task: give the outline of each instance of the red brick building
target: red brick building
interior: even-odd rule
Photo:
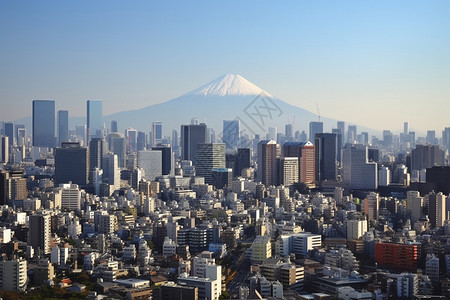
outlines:
[[[412,244],[406,244],[384,243],[375,243],[375,261],[379,266],[393,269],[397,271],[404,271],[415,272],[417,268],[418,252],[418,245]]]

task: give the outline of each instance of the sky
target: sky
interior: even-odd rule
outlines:
[[[227,73],[239,74],[271,94],[289,103],[328,117],[376,129],[401,130],[406,120],[415,131],[436,130],[439,136],[444,127],[449,126],[450,94],[450,1],[334,1],[112,1],[18,1],[0,0],[0,120],[11,121],[31,115],[31,102],[35,99],[51,99],[56,101],[56,110],[68,108],[70,116],[84,116],[88,99],[102,99],[104,115],[131,109],[137,109],[178,97]]]

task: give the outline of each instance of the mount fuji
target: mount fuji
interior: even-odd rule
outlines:
[[[319,120],[317,115],[304,109],[289,104],[273,96],[238,74],[227,74],[212,81],[186,94],[166,102],[149,106],[141,109],[120,112],[103,117],[106,124],[115,119],[123,130],[127,126],[140,130],[149,131],[153,121],[163,121],[164,134],[169,134],[173,128],[179,129],[181,124],[190,124],[192,118],[198,118],[199,122],[205,122],[209,128],[214,128],[218,134],[222,131],[223,120],[230,120],[239,119],[241,123],[241,130],[245,131],[250,135],[255,133],[266,134],[269,127],[277,127],[279,132],[283,132],[286,124],[294,121],[294,130],[309,131],[309,122]],[[325,130],[329,130],[336,126],[336,120],[321,117]]]

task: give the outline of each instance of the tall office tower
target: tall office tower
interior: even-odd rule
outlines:
[[[269,127],[268,129],[268,133],[267,138],[268,140],[272,140],[276,141],[277,139],[277,128],[275,127]]]
[[[356,144],[357,145],[346,144],[343,149],[343,182],[346,187],[352,189],[372,190],[378,188],[377,162],[369,162],[368,157],[368,151],[367,146]]]
[[[427,133],[426,138],[426,142],[429,144],[436,145],[437,143],[437,139],[435,135],[435,131],[433,130],[428,130]]]
[[[293,125],[291,124],[286,124],[285,127],[285,136],[288,142],[289,141],[293,141],[294,139],[294,134]]]
[[[12,146],[14,145],[14,124],[11,122],[6,122],[5,124],[4,122],[5,137],[6,135],[9,139],[9,143],[11,147]]]
[[[189,125],[181,125],[181,142],[182,160],[189,160],[194,161],[196,157],[197,149],[197,145],[206,143],[207,137],[206,138],[207,132],[207,125],[203,123],[197,125],[193,124]]]
[[[55,184],[57,185],[71,182],[79,185],[84,188],[88,184],[89,164],[89,160],[88,149],[80,146],[80,144],[76,142],[64,142],[61,148],[56,148],[55,153]]]
[[[162,155],[162,175],[173,175],[174,173],[174,161],[173,154],[172,150],[170,146],[159,145],[159,146],[152,147],[152,150],[156,151],[160,151]]]
[[[412,150],[411,155],[411,171],[424,169],[433,167],[434,166],[444,166],[444,161],[445,155],[444,151],[440,149],[438,145],[417,145],[415,149]]]
[[[61,207],[70,211],[80,210],[81,208],[81,189],[80,191],[78,184],[73,184],[68,183],[64,184],[60,184],[59,186],[61,189]]]
[[[217,143],[215,144],[211,143],[205,144],[198,144],[196,159],[194,162],[196,169],[196,176],[203,177],[205,178],[205,183],[209,184],[213,184],[212,173],[212,169],[226,168],[225,154],[226,148],[225,144],[221,143]]]
[[[8,198],[8,185],[9,173],[8,173],[4,171],[0,171],[0,206],[7,204]]]
[[[309,141],[312,141],[310,142],[315,143],[315,138],[316,134],[321,133],[323,133],[323,122],[319,122],[313,121],[309,123]]]
[[[348,125],[347,138],[347,142],[352,144],[356,142],[357,134],[357,126],[355,125]]]
[[[277,168],[279,173],[278,174],[278,180],[279,180],[278,184],[281,184],[285,186],[290,186],[297,182],[299,182],[299,161],[298,157],[280,157],[278,160],[278,164],[279,164]]]
[[[258,160],[257,176],[258,180],[262,182],[265,186],[276,185],[278,181],[277,174],[278,176],[277,167],[277,159],[279,156],[279,145],[275,141],[271,140],[263,140],[258,143],[258,150],[257,154]]]
[[[51,242],[51,217],[50,215],[40,211],[37,212],[29,216],[29,229],[28,244],[33,247],[35,253],[46,255],[51,253],[50,240]]]
[[[231,150],[237,149],[240,138],[240,121],[238,120],[223,120],[223,125],[222,140],[225,145],[226,145],[226,149],[233,149]]]
[[[112,192],[120,189],[120,170],[118,160],[118,156],[115,154],[105,154],[102,159],[103,163],[103,182],[108,185],[111,186],[110,191]]]
[[[315,177],[316,181],[321,182],[327,180],[337,180],[337,135],[333,133],[321,133],[316,135],[315,146],[315,170],[316,174]]]
[[[409,130],[409,126],[408,122],[404,122],[404,131],[403,132],[405,135],[408,134]]]
[[[38,147],[55,147],[55,101],[49,100],[34,100],[33,103],[32,124],[33,146]]]
[[[357,136],[359,136],[360,137],[359,142],[360,144],[367,145],[369,144],[369,141],[368,132],[361,132],[361,134]]]
[[[58,145],[56,146],[60,147],[61,146],[63,142],[68,142],[69,140],[69,120],[68,111],[66,110],[59,110],[57,114],[57,121],[58,125],[57,129]]]
[[[119,132],[118,131],[118,124],[116,120],[112,120],[111,123],[111,133]]]
[[[345,122],[343,121],[338,121],[337,124],[337,128],[340,132],[342,137],[342,143],[343,145],[346,140],[345,131]]]
[[[144,151],[138,151],[137,160],[137,166],[144,170],[143,178],[149,181],[154,181],[156,177],[161,176],[162,174],[162,151],[148,150]]]
[[[76,141],[79,141],[82,145],[86,145],[87,144],[86,139],[86,135],[87,129],[86,125],[76,125],[75,131],[76,137]]]
[[[152,146],[156,146],[162,143],[163,134],[162,131],[162,122],[158,121],[152,123]]]
[[[316,164],[315,163],[315,146],[310,142],[288,142],[282,145],[282,156],[287,157],[298,157],[298,181],[309,184],[313,184],[315,181],[316,172],[315,171]]]
[[[102,101],[94,100],[87,100],[87,122],[86,141],[86,145],[89,145],[90,139],[95,138],[102,138],[102,129],[103,125],[102,114]]]
[[[442,144],[446,149],[450,150],[450,127],[445,127],[443,131],[442,132]]]
[[[208,128],[207,131],[207,138],[206,143],[216,143],[216,134],[214,128]]]
[[[337,138],[337,160],[340,166],[342,165],[342,154],[343,140],[344,142],[343,135],[340,129],[338,129],[334,128],[333,130],[332,128],[332,133],[336,134]]]
[[[241,176],[243,170],[250,167],[251,161],[251,152],[250,148],[239,148],[236,156],[233,173],[234,172],[235,177]]]
[[[16,141],[18,146],[22,146],[25,145],[26,137],[26,132],[25,125],[21,124],[16,124],[15,127],[15,131]]]
[[[147,150],[146,149],[147,141],[145,132],[139,131],[138,130],[137,137],[137,151]]]
[[[178,133],[176,129],[173,129],[172,133],[172,137],[171,144],[172,142],[172,147],[175,148],[179,147],[179,137]]]
[[[109,149],[112,153],[117,155],[119,168],[124,168],[126,163],[125,164],[126,158],[126,143],[125,139],[121,134],[117,133],[111,133],[109,136]]]
[[[0,261],[0,290],[5,291],[25,291],[27,286],[27,261],[21,258],[17,259]]]
[[[131,153],[136,151],[137,149],[137,130],[132,128],[128,128],[125,130],[126,148],[127,153]]]
[[[387,148],[392,148],[393,146],[393,135],[391,131],[389,130],[383,130],[383,146]]]
[[[379,194],[374,192],[371,192],[363,201],[362,209],[366,215],[367,215],[369,220],[378,220],[379,210],[379,203],[380,197],[379,199]]]
[[[427,195],[428,197],[428,215],[430,222],[432,228],[440,227],[444,225],[444,221],[446,220],[446,198],[441,192],[437,193],[431,192]]]
[[[7,136],[0,136],[0,162],[5,163],[9,163],[9,137]]]
[[[106,139],[102,138],[93,138],[90,143],[89,146],[89,162],[90,170],[94,170],[95,168],[102,169],[102,159],[105,154],[106,156],[107,150],[107,144]]]

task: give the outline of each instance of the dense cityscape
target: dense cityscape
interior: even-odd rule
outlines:
[[[450,126],[437,133],[430,129],[424,137],[413,132],[406,121],[400,134],[385,129],[380,137],[359,130],[357,125],[337,121],[333,129],[326,133],[321,119],[309,121],[309,128],[296,128],[294,120],[283,128],[269,127],[253,135],[244,132],[240,119],[223,120],[223,128],[212,128],[194,116],[189,124],[181,124],[176,128],[164,128],[165,120],[151,120],[152,127],[138,130],[116,122],[104,123],[103,101],[87,100],[85,123],[69,127],[69,110],[55,111],[55,100],[34,100],[29,104],[32,111],[32,128],[6,120],[0,126],[0,251],[0,296],[4,299],[47,299],[51,298],[122,299],[443,299],[450,297],[450,171],[448,151],[450,147]]]

